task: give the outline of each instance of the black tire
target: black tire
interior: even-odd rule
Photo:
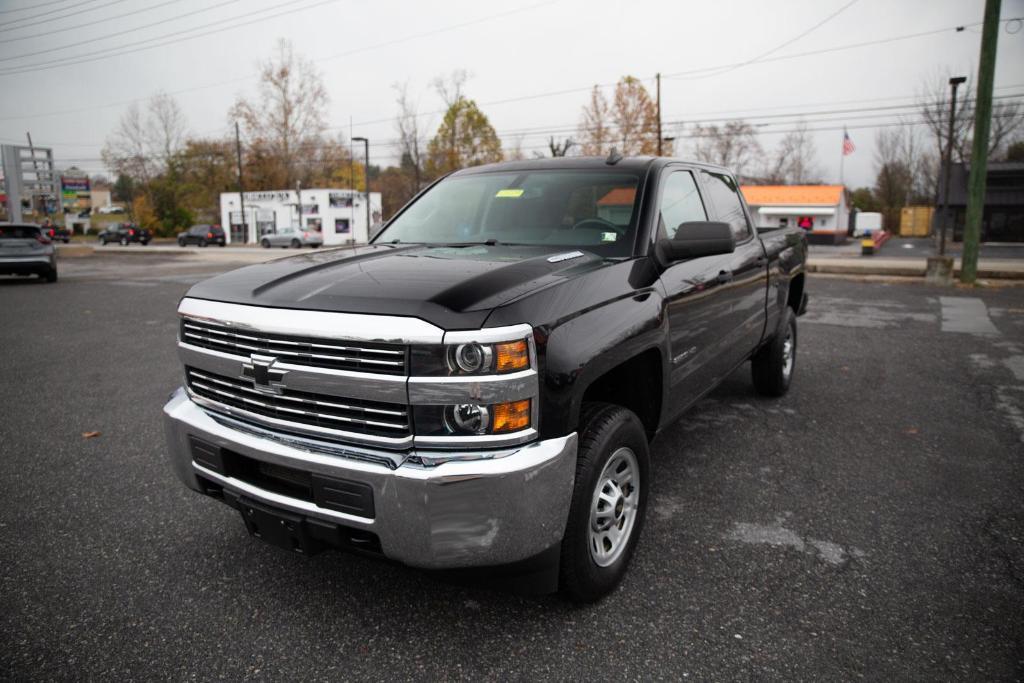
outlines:
[[[321,245],[321,243],[313,243],[312,245],[311,243],[311,248],[315,249],[320,247]]]
[[[301,248],[302,244],[301,243],[298,239],[293,239],[290,244],[291,247],[296,249]]]
[[[796,317],[794,311],[787,306],[780,321],[778,331],[770,342],[759,350],[752,359],[752,379],[756,391],[764,396],[780,397],[788,391],[795,368],[797,349],[797,338]]]
[[[271,246],[270,242],[266,239],[262,239],[260,245],[264,248],[270,248]]]
[[[647,434],[639,418],[628,409],[607,403],[587,403],[581,410],[576,476],[565,535],[561,544],[560,587],[569,598],[578,602],[594,602],[613,591],[625,574],[643,526],[649,486],[649,460]],[[596,544],[592,534],[592,514],[598,485],[605,480],[605,468],[622,449],[630,451],[634,456],[639,489],[632,488],[634,517],[620,549],[609,564],[601,566],[595,558]],[[612,516],[607,518],[621,529],[625,527],[615,522],[620,510],[629,508],[617,502],[610,507]],[[624,503],[628,499],[627,495],[619,500]]]
[[[184,238],[180,237],[177,240],[179,247],[185,248],[184,247],[186,246],[186,242]]]
[[[224,247],[226,246],[226,242],[224,241],[220,241],[218,244],[219,247]]]
[[[43,276],[48,283],[53,283],[57,282],[58,278],[58,273],[56,269],[51,270],[46,272]]]

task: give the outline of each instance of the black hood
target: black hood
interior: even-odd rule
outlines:
[[[196,284],[187,295],[204,299],[270,307],[419,317],[445,329],[479,328],[494,307],[604,265],[603,258],[582,250],[583,256],[553,260],[549,259],[575,251],[565,247],[536,247],[493,245],[451,246],[406,246],[374,245],[353,249],[323,250],[242,268]]]

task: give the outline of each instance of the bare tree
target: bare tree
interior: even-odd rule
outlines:
[[[744,120],[727,121],[723,126],[713,125],[695,125],[689,137],[693,139],[693,154],[698,160],[723,166],[730,169],[739,176],[743,176],[763,152],[753,127]]]
[[[172,96],[159,92],[146,103],[145,111],[136,103],[131,104],[121,118],[113,133],[108,137],[101,153],[105,165],[119,175],[126,175],[138,184],[146,185],[155,177],[164,171],[173,155],[183,149],[187,135],[187,123],[183,112]]]
[[[817,162],[817,153],[813,138],[809,133],[806,122],[800,121],[795,129],[785,134],[779,142],[774,155],[768,159],[766,167],[761,174],[766,182],[773,184],[808,184],[818,182],[821,172]]]
[[[571,138],[566,138],[563,142],[559,143],[552,135],[549,139],[548,146],[552,157],[566,157],[569,149],[576,144]]]
[[[608,152],[611,144],[610,115],[609,106],[599,87],[595,85],[591,91],[590,100],[584,107],[581,116],[578,133],[582,154],[586,156],[602,156]]]
[[[397,94],[396,101],[399,110],[396,120],[396,127],[399,137],[399,141],[402,159],[406,160],[413,173],[414,192],[418,192],[422,185],[422,176],[424,160],[423,149],[424,145],[419,125],[419,118],[416,106],[412,102],[408,94],[408,83],[392,85]]]
[[[470,76],[468,72],[464,69],[455,69],[448,77],[438,76],[432,81],[432,85],[447,107],[450,108],[460,101],[463,97],[463,88]]]
[[[149,115],[149,123],[147,127],[148,143],[151,148],[159,151],[165,160],[184,147],[187,134],[187,122],[183,111],[172,96],[161,92],[149,100],[147,107]]]
[[[951,104],[950,100],[949,73],[939,73],[924,82],[918,91],[917,102],[919,114],[928,132],[931,150],[928,155],[934,167],[925,170],[927,176],[932,179],[931,195],[936,203],[940,200],[940,161],[944,156],[949,130]],[[1024,109],[1017,101],[997,100],[993,102],[988,152],[989,157],[993,158],[1005,153],[1016,132],[1024,126]],[[971,89],[967,87],[967,92],[961,91],[958,97],[957,109],[953,116],[953,134],[952,161],[956,163],[968,160],[971,154],[974,117],[974,102]]]
[[[261,65],[257,97],[253,101],[239,97],[230,112],[230,119],[242,122],[244,133],[252,146],[266,158],[276,161],[278,167],[274,180],[286,187],[291,187],[299,175],[299,169],[305,161],[303,154],[316,149],[326,128],[326,111],[329,100],[321,75],[309,60],[295,54],[289,41],[280,38],[277,44],[274,56]]]

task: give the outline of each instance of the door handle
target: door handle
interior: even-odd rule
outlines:
[[[716,282],[719,284],[724,284],[730,282],[733,278],[733,274],[731,271],[721,270],[716,278]]]

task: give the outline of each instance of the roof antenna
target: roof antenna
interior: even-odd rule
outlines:
[[[618,151],[615,147],[612,147],[605,161],[606,165],[615,165],[624,158]]]

